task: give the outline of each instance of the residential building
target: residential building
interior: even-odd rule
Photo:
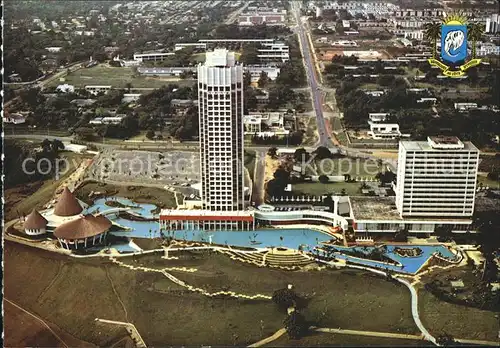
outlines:
[[[75,91],[75,87],[73,85],[65,84],[61,84],[63,85],[59,85],[56,87],[56,91],[59,91],[63,93],[73,93]]]
[[[167,53],[161,52],[153,52],[149,53],[138,53],[134,54],[133,59],[135,61],[143,62],[148,61],[161,61],[166,59],[171,56],[175,55],[175,53],[173,52],[165,52]]]
[[[238,22],[239,26],[248,26],[264,24],[269,25],[285,25],[286,21],[287,11],[284,9],[281,10],[277,9],[269,9],[258,9],[254,11],[250,12],[246,12],[239,15]]]
[[[91,85],[87,85],[89,86],[85,86],[85,90],[94,95],[98,95],[100,93],[106,93],[113,88],[111,87],[113,86],[109,86]]]
[[[205,65],[198,65],[198,73],[200,140],[200,153],[203,209],[214,211],[235,211],[244,209],[243,162],[244,157],[243,152],[243,66],[238,64],[234,53],[224,49],[217,49],[212,52],[207,52]]]
[[[402,141],[399,148],[396,192],[396,204],[399,214],[403,217],[466,218],[470,219],[473,213],[479,158],[479,151],[471,142],[463,142],[456,137],[435,136],[437,137],[428,137],[427,141]]]
[[[245,115],[244,118],[244,130],[245,134],[249,134],[260,133],[262,129],[261,124],[263,123],[262,122],[261,118],[251,115]]]
[[[247,66],[243,68],[250,73],[251,77],[251,82],[257,82],[260,78],[262,71],[266,73],[268,78],[273,81],[277,78],[280,72],[280,67],[266,66]]]
[[[477,103],[454,103],[454,107],[456,110],[463,111],[467,111],[473,109],[477,109],[478,107]]]
[[[500,14],[496,13],[495,14],[491,14],[491,16],[487,18],[486,19],[485,32],[489,34],[494,34],[500,32]]]

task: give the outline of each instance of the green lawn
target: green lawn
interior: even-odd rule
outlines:
[[[487,186],[494,189],[500,189],[500,181],[491,180],[485,176],[481,175],[478,175],[478,182],[483,184],[483,186]]]
[[[425,290],[418,290],[420,315],[424,326],[435,336],[446,333],[456,338],[497,341],[498,343],[498,333],[499,327],[498,318],[494,318],[497,313],[454,304],[441,301],[433,295]]]
[[[352,335],[324,333],[313,332],[298,340],[291,339],[285,334],[278,339],[265,346],[266,347],[290,347],[335,346],[376,346],[380,347],[403,346],[433,346],[433,344],[427,341],[421,340],[415,340],[380,337],[372,337]]]
[[[191,85],[194,84],[195,80],[185,80],[174,78],[160,78],[140,76],[141,75],[134,76],[133,68],[127,67],[111,67],[101,64],[90,68],[85,68],[72,72],[64,78],[64,82],[73,85],[78,88],[81,88],[87,85],[110,85],[115,88],[125,88],[127,83],[131,83],[133,88],[159,88],[164,85],[173,84],[177,84],[181,86]],[[56,79],[50,83],[50,86],[56,86],[63,82]]]
[[[306,183],[292,184],[292,190],[294,194],[299,195],[311,195],[318,196],[334,192],[340,194],[343,188],[345,189],[347,195],[353,195],[360,194],[361,183],[346,183],[348,182],[329,183],[325,184],[317,182],[316,183],[308,182]]]
[[[357,158],[343,157],[345,158],[329,159],[325,159],[320,161],[316,161],[316,169],[319,175],[325,174],[326,175],[341,175],[350,174],[353,178],[357,176],[366,177],[374,177],[380,170],[379,164],[374,160],[368,160]]]

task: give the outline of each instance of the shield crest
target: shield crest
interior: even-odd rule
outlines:
[[[451,25],[443,24],[441,28],[441,57],[444,62],[450,64],[456,64],[464,61],[467,57],[467,25],[457,25],[455,24]]]

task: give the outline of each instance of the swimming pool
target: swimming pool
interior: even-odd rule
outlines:
[[[383,269],[387,269],[399,272],[413,274],[417,272],[434,253],[440,253],[441,256],[452,261],[456,259],[456,255],[443,245],[429,245],[425,246],[419,245],[412,246],[392,245],[386,245],[387,249],[386,256],[402,265],[385,264],[381,262],[358,258],[336,252],[334,254],[336,258],[346,260],[362,265]],[[414,257],[403,257],[393,251],[397,247],[403,249],[419,248],[423,251],[421,255]],[[367,254],[376,247],[352,247],[334,246],[334,248],[340,251],[345,250],[356,250]]]
[[[180,240],[203,242],[230,246],[260,248],[273,247],[281,247],[312,252],[316,247],[325,248],[324,242],[330,241],[333,237],[320,231],[311,229],[259,229],[254,231],[205,231],[199,230],[163,231],[164,236]],[[342,250],[356,250],[367,254],[376,247],[346,247],[337,245],[333,248],[339,251],[334,253],[335,258],[349,261],[359,265],[392,270],[398,272],[413,274],[417,272],[434,253],[440,253],[442,257],[452,260],[456,260],[456,255],[443,245],[417,245],[413,246],[387,245],[385,255],[400,264],[389,264],[342,254]],[[111,215],[110,220],[129,229],[111,232],[111,233],[118,236],[141,238],[154,238],[161,237],[159,221],[133,221]],[[96,200],[94,205],[88,208],[88,212],[104,211],[113,208],[104,204],[109,200],[113,200],[128,206],[133,206],[132,211],[137,214],[147,218],[157,219],[159,215],[150,212],[158,208],[153,204],[136,203],[128,199],[119,197],[109,197]],[[419,247],[423,253],[415,257],[403,257],[393,252],[395,247],[406,249]],[[118,250],[127,252],[136,250],[127,245],[116,245]]]

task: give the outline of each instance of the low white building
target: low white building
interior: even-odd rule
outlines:
[[[350,47],[357,47],[358,45],[356,41],[350,40],[339,40],[332,42],[332,46]]]
[[[391,114],[387,113],[369,113],[369,120],[372,122],[382,122],[386,121],[387,117]]]
[[[75,89],[76,88],[72,85],[66,84],[61,84],[63,85],[58,85],[55,90],[63,93],[74,93]]]
[[[245,132],[245,134],[249,134],[260,133],[261,131],[262,118],[258,117],[251,115],[245,115],[243,120]]]
[[[152,61],[161,61],[167,59],[167,58],[175,55],[175,53],[173,52],[166,52],[168,53],[160,52],[153,52],[149,53],[138,53],[134,54],[133,59],[134,60],[139,62]]]
[[[281,69],[279,67],[265,66],[258,66],[252,65],[250,66],[245,66],[244,69],[250,73],[252,82],[257,82],[261,76],[262,72],[265,72],[270,80],[275,81],[278,76],[280,72]]]
[[[123,119],[123,116],[114,116],[112,117],[101,117],[95,118],[92,120],[88,122],[91,124],[120,124]]]
[[[98,95],[100,93],[106,93],[112,89],[112,86],[96,85],[87,85],[89,86],[85,86],[85,90],[94,95]]]
[[[53,53],[57,53],[61,51],[62,49],[62,47],[46,47],[45,50],[47,50],[49,52]]]
[[[373,139],[395,139],[401,137],[401,133],[399,129],[399,125],[396,123],[377,123],[369,122],[370,130],[368,133]]]
[[[26,117],[23,115],[19,113],[15,113],[9,114],[10,113],[5,113],[3,118],[3,122],[5,123],[18,124],[22,124],[26,122]]]
[[[477,109],[478,107],[477,103],[454,103],[454,108],[457,110],[461,111],[465,111],[473,109]]]

